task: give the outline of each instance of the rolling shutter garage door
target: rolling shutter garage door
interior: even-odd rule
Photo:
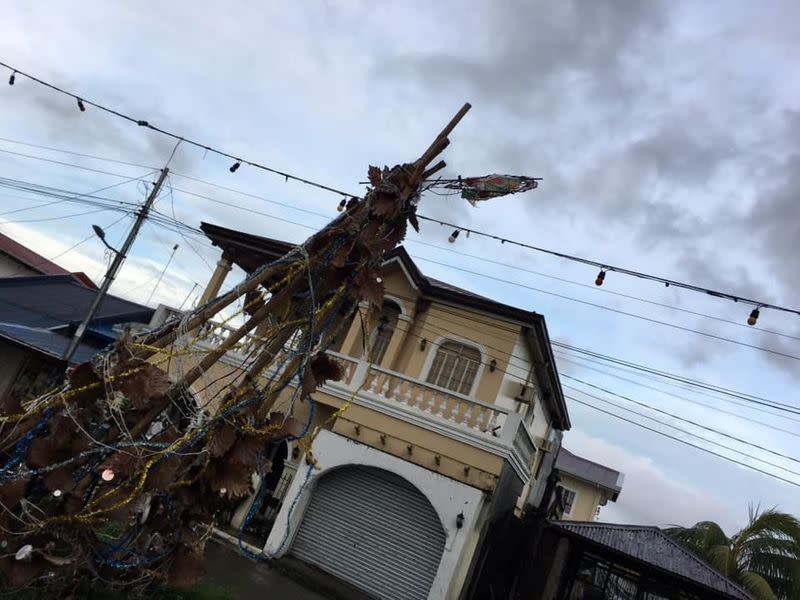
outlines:
[[[322,476],[313,491],[291,551],[296,557],[313,564],[381,599],[413,600],[427,598],[441,559],[445,543],[445,534],[435,510],[424,495],[406,480],[390,472],[371,467],[342,467]]]

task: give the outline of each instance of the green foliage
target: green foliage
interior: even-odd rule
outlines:
[[[800,520],[791,515],[772,509],[761,512],[756,508],[750,507],[749,522],[743,529],[728,537],[716,522],[708,521],[699,522],[692,527],[673,527],[665,530],[671,537],[692,551],[718,571],[739,584],[758,600],[800,600]]]

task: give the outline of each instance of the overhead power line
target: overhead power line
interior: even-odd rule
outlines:
[[[800,309],[791,308],[687,283],[583,257],[544,248],[430,217],[418,215],[422,219],[498,241],[502,244],[506,243],[599,268],[600,272],[597,278],[598,285],[602,285],[606,272],[610,271],[642,279],[648,280],[753,306],[748,323],[755,324],[759,315],[759,309],[766,308],[800,315]],[[95,108],[141,127],[149,129],[176,140],[234,161],[229,170],[235,173],[243,164],[284,177],[286,181],[292,180],[342,196],[359,196],[263,164],[177,134],[151,124],[148,120],[136,118],[94,101],[87,100],[84,95],[78,95],[30,74],[0,60],[0,65],[8,69],[13,73],[22,76],[54,91],[76,100],[83,113],[87,104]]]
[[[567,386],[571,389],[636,415],[650,420],[673,429],[700,441],[712,444],[724,449],[741,455],[769,466],[781,469],[794,475],[800,476],[800,473],[792,471],[780,465],[752,455],[738,449],[701,436],[693,432],[636,411],[572,386]],[[744,445],[796,462],[800,462],[793,457],[779,453],[744,439],[733,436],[723,431],[700,425],[694,422],[671,414],[646,404],[639,403],[644,407],[658,412],[662,412],[680,420],[707,430],[711,433],[732,439]],[[420,340],[425,339],[421,333],[429,332],[438,335],[441,330],[441,326],[434,327],[424,326],[420,328],[420,333],[409,334]],[[511,375],[512,378],[526,385],[527,378]],[[490,365],[488,359],[480,363],[486,366]],[[514,357],[509,355],[509,364],[513,364]],[[519,369],[529,365],[515,364]],[[728,458],[722,455],[717,455],[723,458]],[[608,392],[616,395],[614,392]]]
[[[727,395],[731,397],[796,414],[798,410],[797,406],[767,399],[763,397],[745,393],[672,373],[621,359],[605,354],[596,352],[554,340],[551,343],[555,346],[567,349],[571,351],[601,359],[607,362],[633,368],[648,373],[655,374],[662,378],[689,384],[698,388]]]
[[[435,223],[498,241],[502,244],[509,244],[572,261],[600,268],[600,274],[597,279],[598,286],[603,284],[606,272],[614,272],[661,283],[668,287],[672,286],[753,306],[757,309],[767,308],[800,315],[800,310],[770,303],[683,282],[598,261],[536,246],[504,237],[430,217],[418,215],[419,219]]]
[[[421,256],[412,255],[413,258],[471,274],[484,278],[500,282],[585,305],[633,318],[714,339],[758,350],[786,358],[800,360],[800,356],[795,355],[708,332],[645,316],[577,298],[487,274]],[[222,205],[312,230],[316,228],[304,223],[276,216],[274,214],[214,198],[210,196],[178,188],[171,188],[176,191]],[[303,211],[317,214],[312,211]],[[195,178],[188,178],[200,181]]]
[[[740,455],[763,464],[780,470],[793,475],[800,477],[800,472],[789,469],[784,466],[753,455],[739,449],[699,435],[692,431],[679,427],[672,423],[660,420],[652,416],[632,409],[599,396],[592,394],[571,386],[567,386],[572,390],[579,393],[625,412],[669,428],[688,436],[700,442],[708,443],[723,449]],[[755,447],[752,443],[747,446]]]
[[[603,387],[573,376],[561,373],[561,377],[574,381],[591,388],[617,397],[626,401],[669,417],[738,442],[793,462],[800,463],[800,459],[759,445],[744,439],[678,415],[633,399],[620,393],[609,390]],[[573,389],[587,394],[591,396],[593,395],[573,386],[568,386]]]
[[[641,371],[647,375],[664,378],[664,384],[673,385],[679,383],[696,389],[692,391],[702,394],[709,391],[759,406],[764,406],[789,413],[797,414],[799,407],[767,399],[762,397],[749,394],[666,372],[655,368],[620,359],[586,349],[566,344],[557,340],[551,340],[553,346],[561,347],[569,351],[587,355],[600,361],[614,368],[621,366],[636,371]],[[437,314],[437,320],[463,327],[463,313],[440,304],[437,308],[437,313],[443,313],[462,318],[460,321],[449,319],[441,314]],[[470,322],[484,325],[510,333],[517,333],[517,329],[511,327],[503,328],[498,322],[484,319],[471,312],[469,318]],[[495,351],[499,356],[512,357],[510,353],[491,345],[486,345],[488,349]],[[454,335],[459,333],[438,324],[434,327],[442,332]],[[394,295],[402,300],[413,301],[416,299],[398,294]],[[718,400],[727,400],[718,396],[709,396]],[[790,418],[784,415],[775,415],[784,418]]]
[[[612,295],[729,324],[791,339],[800,340],[799,336],[755,326],[693,310],[624,293],[582,283],[565,278],[477,255],[466,253],[420,240],[406,240],[410,244],[424,246],[504,267]],[[198,183],[277,205],[300,212],[317,216],[327,220],[330,216],[323,213],[232,188],[187,175],[172,173],[174,175]],[[4,138],[0,140],[63,153],[137,167],[147,168],[147,166],[104,157]],[[202,194],[179,188],[173,188],[178,192],[265,216],[280,220],[280,217],[224,201]],[[284,218],[284,222],[312,229],[309,225]],[[627,312],[601,305],[601,309],[619,312],[629,317]],[[83,169],[82,166],[58,161],[48,161]],[[18,156],[23,156],[40,160],[49,160],[41,157],[14,153]],[[595,304],[568,297],[567,299],[595,306]],[[534,288],[541,293],[555,293]],[[661,324],[671,326],[668,322],[657,321]],[[113,173],[106,174],[121,176]]]
[[[711,433],[722,436],[755,449],[769,453],[781,458],[800,463],[800,460],[790,455],[784,454],[721,430],[699,423],[645,403],[633,399],[613,391],[584,380],[562,373],[560,376],[615,396],[627,401],[705,430]],[[498,356],[508,361],[509,366],[513,366],[523,371],[530,369],[531,365],[526,363],[520,358],[491,346],[485,346],[494,351],[491,356]],[[420,333],[430,333],[437,335],[444,333],[451,334],[455,333],[439,325],[426,324],[419,328],[419,333],[410,334],[420,340],[424,339]],[[608,401],[574,386],[564,385],[574,390],[603,401]],[[529,380],[525,377],[511,375],[510,377],[523,384],[527,384]],[[489,367],[490,361],[488,356],[480,363]],[[739,451],[724,445],[721,447],[737,452]],[[712,443],[718,443],[711,440],[699,438]],[[689,434],[696,435],[691,432],[679,430]],[[780,466],[770,463],[766,463],[772,466]],[[671,426],[668,422],[663,424]],[[652,417],[641,415],[648,418]]]
[[[800,483],[791,480],[743,462],[724,455],[709,449],[692,443],[684,439],[672,435],[610,411],[604,409],[579,399],[572,396],[565,396],[571,401],[585,406],[594,410],[616,418],[623,421],[698,450],[745,468],[797,487],[800,487]]]
[[[587,365],[572,359],[571,355],[558,351],[559,361],[565,361],[581,369],[588,370],[620,380],[664,395],[679,400],[741,419],[749,424],[756,424],[783,433],[800,438],[800,430],[791,430],[757,419],[752,416],[730,411],[696,399],[674,393],[655,386],[646,384],[636,380],[627,378],[615,373]],[[730,398],[713,396],[716,399],[754,410],[745,404]],[[799,419],[786,415],[779,415],[769,412],[767,414],[800,423]],[[758,410],[763,411],[760,407]]]

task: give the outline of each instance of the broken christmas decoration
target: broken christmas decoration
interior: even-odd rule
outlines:
[[[461,190],[461,196],[473,205],[477,202],[511,194],[524,192],[535,189],[538,185],[539,178],[535,178],[523,176],[493,174],[479,177],[460,178],[454,181],[449,181],[442,186],[448,189]]]
[[[263,476],[270,472],[270,446],[280,441],[300,439],[307,451],[313,438],[310,418],[304,423],[291,416],[298,401],[313,404],[312,393],[326,381],[342,379],[342,367],[325,353],[335,337],[348,327],[362,301],[381,307],[384,293],[381,266],[385,254],[404,239],[408,222],[417,230],[416,209],[423,181],[446,166],[443,161],[427,167],[449,145],[448,135],[471,107],[466,103],[417,161],[388,168],[369,167],[369,190],[363,199],[349,198],[341,215],[283,258],[260,267],[230,291],[141,335],[126,334],[90,361],[69,369],[62,386],[34,399],[0,398],[0,543],[5,551],[0,559],[0,581],[5,590],[38,585],[57,598],[90,578],[145,592],[161,582],[187,589],[204,574],[203,551],[218,515],[251,492],[253,473]],[[244,362],[218,385],[203,387],[209,372],[247,334],[258,338]],[[234,307],[241,300],[244,307],[238,315],[243,322],[216,346],[199,344],[212,330],[208,320]],[[310,469],[316,458],[306,451]]]

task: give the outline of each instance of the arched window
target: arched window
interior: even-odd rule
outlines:
[[[371,352],[370,360],[373,364],[380,365],[383,359],[396,327],[401,311],[399,307],[393,302],[385,302],[382,308],[380,317],[372,335],[370,348]]]
[[[481,363],[481,353],[477,348],[447,339],[439,345],[427,376],[427,382],[466,395],[470,394]]]

